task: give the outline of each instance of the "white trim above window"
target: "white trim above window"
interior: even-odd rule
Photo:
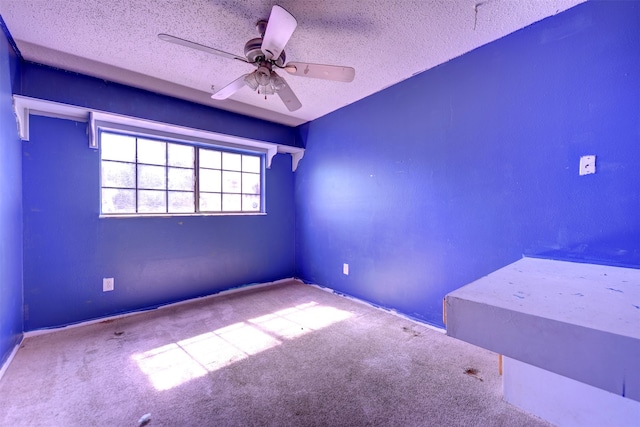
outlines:
[[[87,108],[18,95],[14,95],[13,100],[19,135],[22,141],[29,141],[29,115],[36,115],[80,121],[90,123],[89,142],[91,148],[98,148],[96,131],[100,128],[108,128],[127,129],[134,132],[153,132],[154,135],[174,139],[188,138],[202,143],[242,150],[261,151],[266,153],[266,167],[270,168],[272,159],[276,153],[286,153],[292,155],[292,170],[295,171],[304,154],[304,149],[300,148],[229,135],[197,129],[111,113]]]

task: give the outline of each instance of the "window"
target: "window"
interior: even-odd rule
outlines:
[[[198,146],[180,142],[165,141],[144,136],[109,132],[102,130],[100,134],[101,172],[101,213],[106,216],[129,215],[168,215],[231,213],[263,213],[262,173],[264,155],[252,154]]]

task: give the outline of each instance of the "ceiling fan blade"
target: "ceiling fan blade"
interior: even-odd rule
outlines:
[[[338,81],[345,82],[350,82],[354,80],[355,74],[355,69],[351,67],[317,64],[297,62],[289,62],[284,68],[288,73],[293,75],[307,77]]]
[[[195,49],[227,58],[239,60],[244,62],[248,62],[246,58],[242,57],[226,52],[210,47],[203,45],[167,34],[162,33],[157,36],[162,40],[176,44]]]
[[[214,93],[211,98],[215,100],[222,100],[226,99],[232,95],[244,86],[245,86],[245,79],[248,74],[247,75],[243,75],[226,86]]]
[[[289,111],[295,111],[302,107],[301,103],[294,93],[289,85],[282,77],[278,76],[279,80],[285,85],[276,92]]]
[[[297,25],[296,19],[287,10],[275,4],[272,9],[264,36],[261,49],[267,59],[279,58],[281,53],[294,31]]]

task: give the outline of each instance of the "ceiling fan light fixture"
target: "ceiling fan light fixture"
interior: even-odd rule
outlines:
[[[244,81],[248,87],[262,95],[271,95],[275,94],[286,87],[286,82],[278,74],[271,70],[267,70],[268,76],[261,68],[245,76]]]
[[[258,91],[259,94],[267,96],[268,95],[272,95],[276,93],[276,89],[271,84],[267,84],[269,85],[259,86]]]
[[[268,68],[264,66],[260,66],[256,71],[256,79],[259,85],[264,86],[269,85],[271,81],[271,73],[272,71]]]
[[[257,80],[256,75],[257,71],[253,71],[252,73],[246,75],[244,79],[245,82],[248,87],[255,91],[258,88],[259,84]]]
[[[285,88],[286,84],[284,80],[277,74],[273,71],[272,70],[270,81],[271,79],[271,84],[276,92],[281,90]]]

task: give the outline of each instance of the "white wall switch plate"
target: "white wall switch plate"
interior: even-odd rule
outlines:
[[[596,157],[595,155],[588,155],[580,157],[580,166],[579,175],[595,174],[596,170],[595,165]]]
[[[349,275],[349,264],[345,263],[343,265],[343,274],[345,275]]]
[[[103,292],[112,291],[114,290],[114,278],[103,278]]]

